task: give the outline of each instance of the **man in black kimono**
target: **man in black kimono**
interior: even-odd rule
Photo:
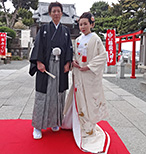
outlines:
[[[49,4],[49,14],[52,18],[52,21],[48,24],[41,26],[41,27],[36,37],[35,43],[30,59],[31,64],[30,69],[30,75],[34,75],[36,72],[36,88],[35,101],[32,120],[32,124],[34,128],[33,135],[34,139],[41,139],[42,135],[41,129],[45,129],[51,127],[53,131],[58,131],[60,126],[62,125],[63,113],[64,106],[65,100],[65,90],[68,89],[68,75],[69,67],[72,61],[73,50],[72,49],[72,44],[70,38],[70,34],[68,28],[62,25],[60,21],[62,15],[63,9],[61,4],[57,2]],[[53,56],[52,50],[56,47],[60,49],[61,53],[58,60],[56,60],[54,54]],[[57,77],[54,79],[45,72],[47,71],[51,73]]]

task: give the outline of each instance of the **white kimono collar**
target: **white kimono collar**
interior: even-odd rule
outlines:
[[[56,29],[57,29],[60,23],[60,22],[56,25],[53,21],[52,19],[52,21],[53,23]]]

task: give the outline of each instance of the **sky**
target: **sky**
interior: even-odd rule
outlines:
[[[84,12],[85,12],[89,11],[92,6],[94,2],[98,2],[99,0],[57,0],[59,2],[63,4],[75,4],[76,10],[77,15],[79,16]],[[118,0],[100,0],[101,1],[109,2],[107,3],[110,5],[113,3],[118,3]],[[48,3],[52,2],[55,2],[56,0],[39,0],[39,2],[50,2]],[[11,8],[9,7],[13,5],[12,4],[10,1],[6,3],[6,5],[7,3],[6,8]]]
[[[59,2],[63,4],[75,4],[76,12],[79,17],[83,12],[85,12],[89,11],[92,6],[94,3],[94,2],[103,1],[108,2],[109,6],[110,5],[113,3],[118,3],[118,0],[57,0]],[[122,45],[122,49],[132,50],[132,43],[130,42],[128,43],[123,43]],[[55,2],[56,0],[39,0],[39,2],[50,2],[48,3],[52,2]],[[139,50],[140,46],[140,41],[137,41],[136,44],[136,50]],[[11,2],[7,2],[7,3],[6,7],[9,8],[10,8],[11,4],[12,6]]]
[[[57,0],[59,2],[63,4],[75,4],[76,10],[77,15],[79,16],[84,12],[85,12],[89,11],[92,6],[94,2],[98,2],[100,0]],[[107,2],[109,2],[107,3],[111,5],[113,3],[118,3],[118,0],[101,0]],[[56,0],[50,0],[52,1],[48,0],[39,0],[39,2],[55,2]]]
[[[113,3],[118,3],[118,0],[57,0],[59,2],[63,4],[75,4],[76,12],[79,17],[83,12],[90,11],[90,9],[94,3],[94,2],[103,1],[108,2],[109,6],[110,5]],[[132,51],[132,42],[127,42],[129,43],[122,43],[122,44],[121,48],[123,49]],[[137,52],[140,48],[140,41],[137,41],[136,44],[136,50]],[[56,0],[50,0],[52,1],[46,0],[39,0],[39,2],[55,2]]]

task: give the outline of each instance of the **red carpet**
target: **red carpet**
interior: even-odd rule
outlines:
[[[73,134],[72,136],[72,131],[66,130],[61,130],[58,132],[53,132],[49,129],[43,131],[43,138],[40,140],[34,140],[32,137],[32,131],[31,120],[0,120],[0,154],[85,154],[85,153],[79,150],[74,141]],[[130,154],[125,146],[117,134],[113,129],[108,123],[107,121],[102,121],[98,124],[108,132],[111,138],[111,144],[109,149],[108,154]]]

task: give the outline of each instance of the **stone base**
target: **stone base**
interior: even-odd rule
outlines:
[[[141,73],[146,73],[146,66],[142,65],[138,65],[138,69],[139,69]]]
[[[146,81],[141,81],[140,83],[140,87],[141,91],[146,92]]]
[[[146,81],[146,73],[145,74],[144,72],[143,77]]]

